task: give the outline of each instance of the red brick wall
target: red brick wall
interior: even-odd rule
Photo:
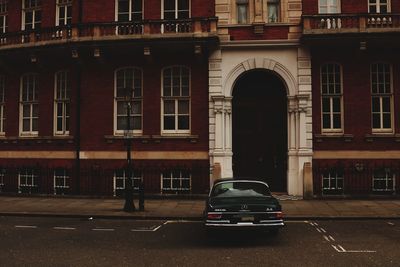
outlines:
[[[323,138],[321,143],[314,140],[314,150],[336,150],[357,149],[380,150],[396,150],[400,149],[400,144],[394,140],[394,137],[381,138],[377,138],[372,142],[366,142],[366,135],[371,133],[371,113],[370,72],[370,65],[372,62],[383,61],[391,63],[393,67],[393,79],[394,105],[394,130],[399,133],[400,122],[399,118],[400,98],[400,80],[397,74],[399,70],[399,56],[389,51],[375,52],[369,51],[367,52],[342,49],[340,51],[327,53],[322,51],[314,51],[312,55],[313,113],[313,130],[314,134],[321,134],[321,113],[320,90],[320,66],[325,62],[335,62],[341,64],[343,73],[344,125],[344,134],[353,134],[354,138],[350,143],[336,138]]]
[[[289,27],[283,26],[264,27],[264,33],[262,34],[255,34],[252,26],[248,26],[248,27],[229,28],[229,33],[231,37],[231,40],[266,40],[283,39],[287,39],[288,37]]]

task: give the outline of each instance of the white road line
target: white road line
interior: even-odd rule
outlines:
[[[376,251],[364,250],[347,250],[342,252],[349,253],[376,253]]]
[[[323,235],[324,239],[329,242],[330,242],[330,239],[325,235]]]
[[[326,230],[322,228],[320,228],[323,233],[326,233]]]
[[[91,230],[96,231],[115,231],[115,229],[109,228],[94,228]]]
[[[37,227],[38,226],[26,225],[15,225],[15,228],[25,228],[36,229]]]
[[[315,229],[320,233],[321,233],[321,230],[318,228]]]
[[[335,241],[335,240],[331,235],[328,236],[329,238],[330,239],[333,241]]]
[[[53,229],[58,230],[76,230],[76,228],[70,227],[53,227]]]
[[[334,245],[330,245],[338,252],[343,252],[343,250],[341,250]]]
[[[387,222],[388,225],[394,226],[395,224],[391,222]]]
[[[344,252],[347,251],[340,245],[337,246]]]

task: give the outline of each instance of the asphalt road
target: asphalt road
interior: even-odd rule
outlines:
[[[400,266],[400,221],[377,220],[373,221],[289,221],[277,236],[266,232],[252,231],[225,231],[213,237],[206,236],[201,222],[109,220],[60,218],[0,217],[0,266]]]

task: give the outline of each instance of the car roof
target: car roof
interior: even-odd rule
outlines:
[[[219,183],[226,182],[255,182],[262,183],[268,186],[269,187],[268,185],[263,179],[251,177],[233,177],[229,178],[222,178],[214,180],[213,186]]]

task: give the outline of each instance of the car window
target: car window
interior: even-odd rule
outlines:
[[[270,192],[268,187],[264,183],[246,182],[224,182],[215,185],[210,196],[215,197],[247,197],[252,196],[257,197],[266,196],[270,196]]]

